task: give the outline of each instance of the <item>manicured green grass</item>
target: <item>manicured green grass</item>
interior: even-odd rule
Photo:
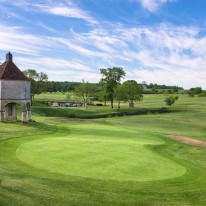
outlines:
[[[159,114],[151,114],[139,116],[121,117],[91,120],[69,119],[65,113],[71,111],[75,114],[79,113],[90,114],[112,112],[110,108],[91,107],[87,109],[81,108],[74,109],[50,108],[39,103],[34,104],[33,112],[35,121],[27,124],[17,123],[0,123],[0,205],[4,206],[29,205],[109,205],[144,205],[175,205],[198,206],[206,205],[206,148],[187,145],[165,138],[165,134],[183,135],[197,139],[206,140],[206,100],[197,98],[189,98],[185,95],[181,95],[179,100],[171,107],[182,111],[177,113]],[[159,108],[165,106],[163,100],[165,95],[146,95],[143,102],[137,103],[136,108]],[[128,109],[126,104],[122,109]]]
[[[49,171],[72,175],[100,179],[107,179],[123,181],[145,181],[172,178],[183,175],[187,170],[173,161],[149,150],[145,145],[149,145],[164,144],[163,140],[158,138],[154,135],[136,132],[126,129],[108,126],[89,126],[77,125],[70,135],[61,138],[57,137],[51,139],[47,138],[31,141],[21,145],[17,150],[17,157],[29,164]],[[85,133],[89,128],[89,132]]]

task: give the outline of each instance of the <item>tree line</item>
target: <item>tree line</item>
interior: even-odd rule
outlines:
[[[101,68],[100,72],[102,76],[99,83],[91,83],[83,81],[81,82],[71,82],[67,81],[63,82],[52,81],[48,81],[48,75],[42,72],[38,73],[33,69],[29,69],[22,72],[30,79],[31,83],[31,95],[33,99],[35,94],[39,94],[43,92],[66,92],[73,91],[77,95],[81,97],[83,102],[84,106],[87,106],[90,102],[94,100],[102,102],[106,107],[107,101],[110,101],[111,108],[115,107],[114,106],[114,100],[118,101],[118,109],[122,101],[129,101],[129,107],[134,108],[134,101],[142,101],[144,92],[146,94],[149,88],[151,93],[156,93],[157,89],[164,89],[168,91],[168,94],[173,94],[177,93],[179,89],[183,89],[182,87],[174,86],[170,86],[154,84],[147,84],[146,82],[138,83],[134,80],[128,80],[122,83],[120,82],[125,78],[126,74],[122,67],[114,67],[110,68]],[[206,93],[204,93],[201,87],[195,87],[187,91],[188,95],[191,96],[197,95],[200,97],[206,97]],[[165,99],[166,104],[170,106],[177,100],[178,100],[178,96],[174,95],[171,95]]]
[[[151,83],[147,85],[146,83],[146,87],[149,89],[163,89],[178,90],[183,90],[183,87],[175,86],[160,85]]]
[[[42,72],[38,73],[36,70],[32,69],[29,69],[22,72],[28,77],[31,82],[31,93],[33,98],[35,94],[39,94],[45,92],[65,92],[74,91],[76,87],[77,87],[82,83],[80,82],[72,82],[66,81],[62,82],[58,81],[48,81],[48,76],[47,74]],[[97,83],[96,85],[98,85]]]
[[[129,101],[129,107],[133,108],[134,106],[134,101],[136,100],[141,101],[143,97],[142,92],[143,90],[140,84],[139,84],[134,80],[128,80],[121,84],[121,80],[125,77],[126,74],[122,67],[115,67],[111,68],[104,68],[100,69],[100,74],[101,72],[102,77],[99,82],[98,87],[97,85],[88,83],[83,81],[82,84],[76,87],[75,92],[77,95],[82,96],[85,107],[91,99],[91,98],[95,98],[95,94],[99,101],[103,101],[104,102],[104,106],[106,106],[107,101],[110,101],[111,108],[115,107],[114,106],[114,99],[118,101],[118,108],[120,108],[120,105],[122,101]]]
[[[55,92],[59,91],[63,92],[74,91],[78,96],[82,97],[83,102],[85,106],[92,100],[96,100],[103,101],[105,106],[108,100],[109,102],[110,100],[111,108],[115,107],[113,106],[114,99],[118,101],[118,109],[122,101],[130,101],[129,107],[134,107],[134,101],[136,100],[141,101],[143,97],[142,93],[143,91],[142,86],[134,80],[128,80],[121,84],[121,80],[125,77],[126,74],[122,67],[114,67],[112,68],[104,68],[100,69],[100,74],[101,72],[102,77],[99,82],[95,84],[83,81],[81,83],[77,82],[60,82],[48,81],[48,75],[42,72],[38,73],[35,71],[37,70],[29,69],[22,72],[30,79],[31,83],[31,94],[33,99],[35,94],[39,94],[43,92]]]

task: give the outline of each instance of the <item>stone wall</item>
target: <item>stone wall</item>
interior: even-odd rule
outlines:
[[[30,81],[20,81],[4,80],[0,80],[0,99],[3,100],[30,100],[31,96],[30,95]]]
[[[1,122],[9,120],[15,121],[16,119],[16,108],[17,104],[21,105],[22,111],[22,121],[24,122],[28,122],[26,121],[31,120],[31,102],[30,85],[30,81],[10,80],[0,80],[0,122]],[[12,114],[8,114],[9,108],[12,112]]]
[[[1,99],[1,92],[2,90],[1,89],[2,80],[0,80],[0,99]],[[0,105],[0,108],[1,108],[1,105]],[[1,104],[1,103],[0,104]]]

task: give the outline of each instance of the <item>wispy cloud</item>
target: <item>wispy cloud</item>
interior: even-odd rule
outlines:
[[[1,27],[0,34],[0,50],[11,51],[13,51],[24,54],[30,54],[34,55],[37,54],[38,51],[44,49],[41,45],[42,45],[44,41],[44,44],[47,44],[47,40],[45,39],[41,39],[38,37],[34,35],[28,34],[21,32],[22,27],[13,27],[0,24],[0,29]]]
[[[18,67],[24,70],[29,69],[27,68],[32,68],[40,72],[42,71],[42,67],[44,68],[43,72],[46,72],[53,81],[82,81],[80,80],[85,79],[88,81],[93,82],[97,82],[100,78],[100,74],[93,71],[92,72],[92,68],[86,65],[85,62],[81,62],[81,61],[77,59],[69,60],[61,58],[38,57],[29,58],[21,57],[20,57],[20,56],[15,58],[15,62],[17,63]]]
[[[62,58],[58,58],[40,57],[34,57],[31,59],[23,57],[16,57],[16,61],[20,63],[23,68],[34,67],[37,69],[42,67],[42,65],[47,68],[47,72],[55,71],[56,72],[64,71],[64,70],[68,71],[68,69],[75,70],[78,72],[81,71],[87,72],[91,71],[91,68],[85,65],[84,63],[77,59],[73,60],[67,60]]]
[[[145,9],[150,12],[156,12],[163,4],[171,2],[175,2],[177,0],[138,0],[144,9]]]
[[[51,4],[33,4],[32,6],[42,12],[44,12],[55,15],[62,16],[70,18],[76,18],[84,20],[92,24],[96,24],[98,22],[95,20],[86,13],[86,12],[70,3],[69,5],[60,3],[53,3]]]
[[[106,62],[111,62],[112,56],[104,52],[96,51],[98,50],[94,47],[86,48],[86,46],[83,42],[83,44],[81,44],[77,41],[75,41],[75,39],[72,40],[64,38],[51,38],[52,40],[60,43],[67,47],[67,48],[72,50],[84,56],[89,57],[94,57],[99,58]]]
[[[6,1],[2,0],[2,3],[6,3],[17,7],[25,10],[26,11],[31,11],[45,13],[53,15],[66,17],[68,18],[72,18],[81,19],[91,24],[97,24],[97,21],[93,18],[85,11],[76,5],[73,0],[63,0],[59,1],[49,0],[42,1],[38,0],[28,0],[30,1],[23,0],[19,1],[11,0]]]
[[[85,21],[94,24],[86,30],[75,27],[72,29],[63,29],[58,32],[52,24],[48,25],[46,21],[34,22],[35,28],[39,29],[41,33],[32,34],[32,30],[25,27],[0,24],[0,51],[8,51],[15,52],[15,59],[22,69],[26,69],[32,67],[38,70],[47,72],[52,80],[74,80],[79,81],[86,77],[91,81],[97,82],[100,79],[99,68],[104,67],[123,66],[127,74],[127,78],[143,81],[172,84],[188,87],[196,86],[204,84],[206,55],[206,36],[202,28],[195,26],[178,26],[170,23],[164,23],[148,26],[138,25],[128,26],[107,22],[103,22],[95,25],[95,20],[86,12],[75,6],[72,1],[61,1],[61,3],[47,0],[45,1],[13,1],[16,6],[26,9],[29,7],[36,12],[61,16],[68,18],[78,18],[84,20],[80,22],[85,26]],[[156,1],[141,0],[147,10],[152,12],[156,10],[163,4],[171,1],[162,0]]]
[[[39,26],[44,29],[52,33],[59,34],[61,33],[57,30],[53,28],[52,28],[45,24],[41,22],[40,22],[35,25]]]
[[[152,27],[132,27],[130,28],[122,26],[117,27],[112,30],[114,35],[126,45],[122,51],[116,50],[116,55],[130,59],[132,66],[127,66],[128,78],[135,78],[139,81],[146,80],[152,82],[159,82],[180,85],[187,87],[203,84],[204,80],[203,75],[205,73],[206,49],[202,46],[206,44],[206,36],[198,36],[201,32],[201,28],[190,26],[177,26],[167,23]],[[114,48],[118,47],[118,43],[113,47]]]

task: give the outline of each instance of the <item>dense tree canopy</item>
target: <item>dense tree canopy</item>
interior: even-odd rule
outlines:
[[[98,94],[98,100],[100,101],[104,101],[104,106],[106,106],[107,98],[108,100],[107,86],[106,84],[100,84],[100,86]]]
[[[114,90],[114,89],[119,82],[120,84],[121,79],[124,78],[125,74],[123,68],[119,67],[112,67],[114,68],[109,68],[105,69],[105,68],[100,69],[101,75],[102,73],[102,79],[101,77],[100,83],[101,85],[105,85],[105,87],[106,93],[111,102],[111,108],[113,108]]]
[[[63,82],[53,81],[49,81],[47,82],[46,83],[46,92],[63,92],[74,91],[76,87],[80,85],[82,83],[80,82],[69,82],[67,81]]]
[[[114,89],[114,97],[117,99],[118,103],[118,108],[120,108],[120,102],[122,101],[126,101],[127,99],[127,92],[125,86],[122,84],[118,84]]]
[[[123,83],[123,84],[125,88],[127,95],[127,99],[131,101],[130,102],[129,107],[132,107],[133,109],[134,105],[134,100],[141,101],[143,97],[142,94],[142,87],[134,80],[129,80]]]
[[[194,88],[190,88],[189,93],[190,94],[192,94],[197,95],[202,93],[203,91],[201,87],[196,87]]]
[[[90,82],[85,82],[84,79],[80,85],[76,87],[75,92],[78,96],[81,96],[83,100],[84,106],[87,106],[92,97],[94,97],[96,95],[97,89],[95,85],[93,84],[88,83]]]
[[[31,95],[33,99],[35,94],[39,94],[46,91],[46,86],[44,82],[48,80],[48,76],[47,74],[42,72],[38,73],[37,74],[36,70],[32,69],[29,69],[22,72],[30,79],[31,83]]]
[[[182,91],[183,87],[175,86],[171,86],[163,85],[155,84],[149,83],[151,84],[145,86],[148,88],[149,89],[165,89],[180,90],[181,89]],[[145,85],[145,81],[144,84]]]

